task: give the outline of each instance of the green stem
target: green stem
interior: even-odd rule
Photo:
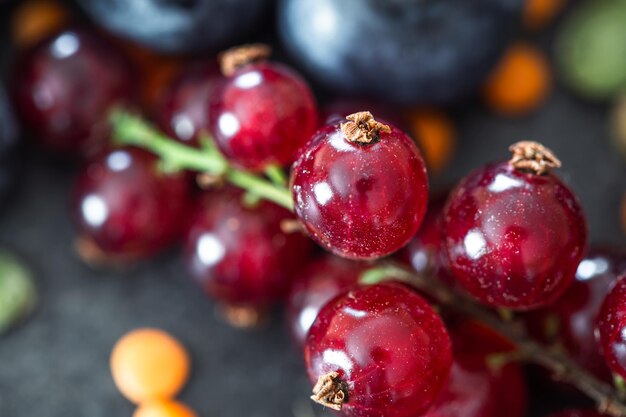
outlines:
[[[266,175],[274,184],[283,186],[287,184],[288,180],[286,175],[284,171],[281,166],[275,165],[269,165],[265,170]]]
[[[254,174],[232,167],[224,157],[219,152],[210,139],[205,136],[201,139],[201,148],[196,148],[184,145],[166,136],[140,118],[119,110],[114,110],[111,115],[111,119],[113,127],[113,139],[117,144],[135,146],[152,152],[160,157],[162,165],[169,171],[187,170],[200,172],[223,177],[226,181],[259,197],[268,200],[293,211],[293,204],[290,190],[283,184],[277,184],[266,180]]]

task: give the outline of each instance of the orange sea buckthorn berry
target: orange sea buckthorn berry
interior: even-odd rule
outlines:
[[[112,352],[110,360],[111,371],[115,384],[122,394],[132,402],[141,403],[145,401],[171,398],[179,392],[187,381],[189,375],[190,361],[187,351],[177,340],[167,333],[157,329],[144,328],[132,331],[121,338],[116,344]]]
[[[180,402],[168,400],[159,400],[155,401],[150,401],[140,405],[133,414],[133,417],[197,417],[197,414],[190,408]]]
[[[528,30],[534,31],[542,29],[550,23],[564,8],[568,0],[526,0],[523,13],[523,25]]]
[[[541,105],[547,96],[551,88],[552,80],[546,58],[536,47],[523,43],[518,43],[509,47],[499,63],[488,78],[484,87],[483,95],[488,106],[497,113],[511,116],[523,114],[535,109]]]
[[[456,145],[456,134],[454,125],[451,119],[443,112],[433,109],[428,109],[416,108],[409,111],[406,115],[406,119],[411,134],[415,139],[421,151],[430,172],[436,175],[440,173],[447,165],[450,161]]]
[[[29,0],[21,3],[14,11],[11,21],[11,35],[14,43],[21,48],[25,48],[31,46],[65,26],[70,20],[69,12],[60,2],[52,0]]]

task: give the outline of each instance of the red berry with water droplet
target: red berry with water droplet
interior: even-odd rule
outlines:
[[[610,381],[610,373],[594,336],[594,330],[596,319],[602,303],[618,276],[626,270],[626,252],[605,248],[597,248],[590,251],[578,266],[575,279],[563,295],[554,303],[546,307],[526,314],[524,318],[527,327],[533,336],[549,346],[564,348],[577,363],[600,378]]]
[[[260,60],[269,52],[261,46],[255,45],[236,49],[224,53],[222,60],[222,72],[227,78],[220,84],[209,109],[210,125],[216,144],[227,158],[240,167],[252,170],[261,170],[271,165],[289,166],[294,160],[296,153],[311,136],[318,124],[317,108],[313,95],[305,81],[294,71],[284,65]]]
[[[387,282],[370,286],[358,287],[334,299],[323,307],[309,332],[305,346],[305,358],[310,379],[315,383],[313,399],[326,406],[342,410],[344,415],[355,417],[414,417],[424,412],[431,406],[443,387],[449,372],[452,360],[450,339],[442,321],[426,301],[409,287],[398,283]]]
[[[102,39],[82,29],[75,28],[63,31],[45,40],[19,57],[14,72],[12,86],[17,110],[31,138],[48,149],[62,153],[86,155],[104,147],[109,138],[110,128],[107,118],[109,110],[116,105],[132,103],[135,99],[134,82],[130,65],[117,50]]]
[[[280,224],[291,215],[288,211],[272,203],[263,201],[254,206],[243,206],[242,201],[242,193],[233,189],[227,189],[219,192],[207,193],[201,197],[197,204],[186,237],[185,250],[187,264],[193,278],[208,294],[225,304],[244,307],[263,308],[267,307],[285,295],[297,271],[308,259],[311,247],[309,240],[299,233],[286,234],[281,231]]]
[[[512,362],[495,365],[492,359],[497,359],[497,355],[505,355],[514,351],[514,344],[480,323],[466,320],[458,320],[448,326],[452,339],[454,359],[447,383],[434,404],[423,417],[498,417],[506,415],[508,417],[522,417],[526,414],[527,402],[527,392],[522,370],[518,363]]]
[[[99,262],[129,260],[153,255],[173,243],[180,237],[185,225],[184,223],[191,201],[189,185],[184,173],[166,174],[159,171],[156,157],[142,150],[131,148],[121,148],[107,151],[87,163],[80,173],[75,187],[72,208],[79,235],[79,249],[87,261]]]
[[[327,125],[319,130],[301,152],[292,170],[292,190],[296,215],[314,240],[328,250],[342,257],[361,259],[382,257],[400,249],[415,235],[423,219],[428,199],[428,185],[425,167],[419,151],[412,140],[404,133],[395,127],[376,121],[369,112],[361,112],[339,122]]]
[[[339,294],[357,285],[361,275],[367,268],[366,264],[339,258],[331,255],[327,255],[322,258],[308,265],[301,275],[294,283],[289,293],[287,307],[287,320],[294,340],[299,346],[303,345],[309,330],[320,310],[326,303]]]
[[[210,61],[192,65],[182,72],[166,90],[157,113],[158,124],[166,134],[184,143],[199,146],[199,138],[202,133],[208,134],[210,129],[209,122],[209,108],[211,100],[221,77],[216,62]]]
[[[598,314],[596,334],[606,361],[612,371],[623,378],[626,378],[626,275],[622,274],[605,299]]]
[[[451,193],[444,212],[443,225],[445,255],[449,269],[460,285],[474,297],[489,306],[516,309],[530,309],[550,304],[564,292],[572,281],[587,245],[587,229],[584,214],[576,196],[558,177],[548,170],[561,164],[549,150],[534,142],[520,142],[512,147],[515,156],[511,161],[490,164],[469,174]]]

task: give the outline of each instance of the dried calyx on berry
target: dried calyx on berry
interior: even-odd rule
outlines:
[[[550,149],[537,142],[531,141],[520,141],[510,146],[509,150],[514,154],[509,162],[515,169],[522,171],[528,171],[538,175],[543,175],[549,173],[551,169],[557,168],[561,168],[561,162]]]
[[[229,49],[221,53],[219,56],[220,69],[223,75],[227,77],[233,76],[237,69],[249,64],[265,60],[270,56],[272,51],[270,46],[259,43],[243,45]]]
[[[391,133],[391,129],[389,126],[375,120],[372,114],[368,111],[363,111],[346,116],[347,122],[341,123],[340,127],[347,140],[352,143],[365,144],[376,143],[380,138],[380,133]]]
[[[314,401],[324,406],[337,411],[341,410],[343,404],[348,402],[348,387],[346,383],[339,378],[339,374],[336,372],[330,372],[321,376],[320,376],[312,391],[313,394],[310,398]]]

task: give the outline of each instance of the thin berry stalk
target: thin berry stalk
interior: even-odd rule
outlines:
[[[273,202],[293,212],[293,204],[291,194],[285,184],[268,181],[261,177],[247,171],[234,168],[220,153],[209,138],[202,141],[202,147],[199,149],[184,145],[164,135],[141,118],[122,111],[117,110],[112,113],[111,118],[113,129],[113,140],[119,145],[126,145],[138,147],[150,151],[159,156],[162,165],[165,169],[173,171],[186,170],[195,171],[222,178],[226,182],[243,189],[256,196]]]

